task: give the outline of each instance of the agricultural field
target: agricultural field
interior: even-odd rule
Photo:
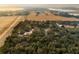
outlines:
[[[5,41],[7,36],[11,34],[12,29],[19,23],[21,18],[23,17],[21,16],[7,16],[5,17],[1,17],[0,20],[0,48],[4,43]]]
[[[7,29],[15,20],[17,16],[4,16],[6,17],[3,16],[1,17],[0,18],[0,35],[1,35],[3,31]]]
[[[49,20],[50,21],[79,21],[79,19],[73,17],[71,18],[66,17],[62,16],[55,15],[52,13],[48,11],[43,12],[45,13],[42,13],[38,12],[40,13],[32,11],[31,11],[27,17],[27,20],[38,21],[45,21]]]

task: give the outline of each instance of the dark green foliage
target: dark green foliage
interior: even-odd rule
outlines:
[[[12,32],[12,35],[6,38],[8,39],[5,41],[5,45],[4,46],[0,48],[0,53],[4,53],[8,54],[6,53],[10,54],[8,53],[13,54],[49,54],[47,53],[51,54],[55,54],[70,53],[79,53],[79,34],[78,36],[79,32],[78,31],[76,32],[77,31],[73,32],[75,31],[70,31],[67,29],[63,27],[61,27],[61,28],[56,25],[56,22],[48,21],[44,22],[43,20],[43,22],[37,21],[23,21],[25,22],[20,22],[14,29]],[[23,35],[25,31],[26,32],[27,32],[31,30],[31,29],[35,29],[31,35],[27,35],[25,36]],[[47,28],[51,29],[47,32],[47,35],[45,35],[45,29],[49,29]]]

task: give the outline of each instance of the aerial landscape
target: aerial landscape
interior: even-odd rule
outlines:
[[[78,54],[79,52],[79,5],[77,4],[47,4],[18,4],[10,5],[6,4],[8,5],[0,5],[0,54]]]

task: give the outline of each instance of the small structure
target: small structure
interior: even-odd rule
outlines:
[[[26,32],[22,35],[25,35],[23,36],[30,35],[33,33],[34,29],[30,30],[32,31]]]
[[[57,26],[61,28],[63,25],[56,23]]]

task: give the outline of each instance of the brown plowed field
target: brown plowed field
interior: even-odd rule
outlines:
[[[42,13],[37,16],[35,15],[38,13],[33,12],[29,12],[31,13],[27,16],[27,20],[38,21],[44,21],[48,20],[53,21],[79,21],[79,19],[73,18],[69,18],[61,16],[57,16],[53,14],[52,14],[49,12]]]

